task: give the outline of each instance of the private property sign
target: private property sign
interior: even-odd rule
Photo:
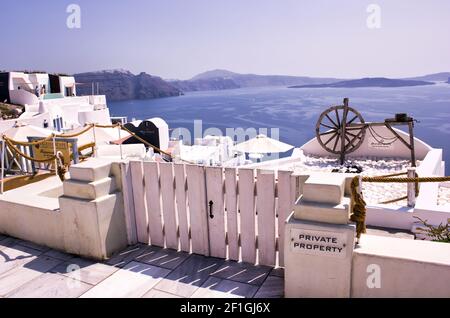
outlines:
[[[291,251],[312,255],[345,258],[346,256],[346,237],[345,233],[341,233],[328,231],[318,231],[303,229],[291,229],[290,236],[290,245]]]
[[[56,149],[56,152],[60,151],[63,155],[65,163],[70,163],[70,146],[69,142],[63,141],[56,141],[54,146],[52,140],[50,140],[33,146],[33,152],[36,159],[41,160],[49,159],[53,157]]]

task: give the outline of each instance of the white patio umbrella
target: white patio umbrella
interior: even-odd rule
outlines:
[[[96,127],[76,137],[78,140],[78,146],[80,146],[95,142],[98,145],[104,145],[117,140],[131,135],[129,133],[123,130],[120,131],[120,135],[118,128],[102,128]],[[66,134],[75,134],[82,131],[86,129],[86,127],[78,127],[73,130],[67,131]]]
[[[28,141],[28,137],[47,137],[51,135],[53,133],[57,133],[57,132],[47,129],[31,125],[17,125],[5,131],[4,134],[5,135],[9,138],[18,141]]]
[[[236,151],[248,153],[258,154],[267,153],[278,153],[285,152],[295,147],[293,146],[282,142],[266,136],[266,135],[261,134],[253,138],[241,143],[232,148]]]

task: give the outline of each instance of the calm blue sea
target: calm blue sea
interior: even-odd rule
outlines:
[[[447,171],[450,172],[450,85],[439,84],[434,86],[428,86],[397,88],[337,88],[295,89],[272,87],[200,92],[189,93],[183,96],[150,100],[137,100],[122,102],[110,102],[109,106],[112,116],[128,116],[128,119],[145,119],[153,117],[160,117],[167,121],[170,128],[185,127],[193,133],[194,120],[202,120],[203,129],[214,127],[219,128],[225,133],[226,128],[279,128],[280,140],[296,146],[300,146],[315,136],[315,124],[320,113],[329,106],[341,104],[344,97],[350,97],[350,105],[358,110],[366,121],[380,121],[393,117],[395,113],[405,112],[419,121],[414,128],[416,136],[435,147],[444,149]]]

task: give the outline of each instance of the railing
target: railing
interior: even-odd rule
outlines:
[[[278,264],[283,266],[284,227],[285,221],[292,210],[295,199],[295,178],[287,171],[271,171],[248,169],[209,167],[181,164],[134,161],[122,164],[122,172],[123,188],[129,243],[137,242],[215,257],[271,266]]]

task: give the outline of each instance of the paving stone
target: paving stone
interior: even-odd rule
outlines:
[[[257,298],[280,298],[284,297],[284,278],[279,277],[275,276],[269,276],[265,281],[258,291],[254,297]]]
[[[72,298],[79,297],[93,286],[73,279],[72,279],[62,275],[50,273],[45,273],[17,289],[8,295],[8,297],[17,298]]]
[[[134,259],[138,256],[144,252],[147,247],[147,245],[139,244],[127,247],[125,250],[115,254],[110,258],[106,261],[103,263],[114,266],[121,268],[123,267]]]
[[[284,277],[284,268],[278,267],[277,268],[273,268],[270,273],[271,277],[272,276]]]
[[[11,247],[18,244],[19,240],[11,237],[7,237],[1,240],[0,241],[0,252],[3,248],[4,249],[8,247]]]
[[[0,250],[0,274],[8,271],[16,267],[21,266],[26,263],[30,262],[42,253],[38,251],[18,244],[11,247],[6,247]]]
[[[156,289],[184,297],[190,297],[210,276],[214,272],[225,262],[215,258],[211,258],[193,254],[159,283],[156,285]]]
[[[0,275],[0,295],[4,296],[12,292],[16,289],[38,277],[57,265],[63,261],[42,255],[32,259],[32,260],[28,262],[15,267],[1,274]]]
[[[51,272],[56,273],[94,285],[98,284],[100,282],[108,277],[118,270],[120,268],[113,266],[104,264],[80,258],[73,258],[61,264],[51,270]]]
[[[269,274],[271,270],[271,267],[263,266],[257,266],[246,263],[240,263],[229,261],[222,265],[219,269],[210,275],[220,278],[225,279],[256,285],[261,285]]]
[[[131,298],[141,297],[151,289],[166,276],[169,274],[170,270],[138,262],[132,261],[94,287],[86,293],[82,295],[82,298],[92,298],[133,297]]]
[[[202,286],[195,291],[191,298],[252,298],[258,290],[257,286],[219,278],[215,277],[210,277]]]
[[[73,254],[70,254],[60,251],[52,249],[50,249],[50,250],[44,253],[43,255],[47,256],[64,261],[66,261],[75,257],[77,256]]]
[[[134,260],[148,264],[166,268],[170,269],[174,269],[177,267],[189,257],[189,254],[185,252],[180,252],[170,249],[163,249],[158,247],[148,246],[141,255],[137,256]]]

